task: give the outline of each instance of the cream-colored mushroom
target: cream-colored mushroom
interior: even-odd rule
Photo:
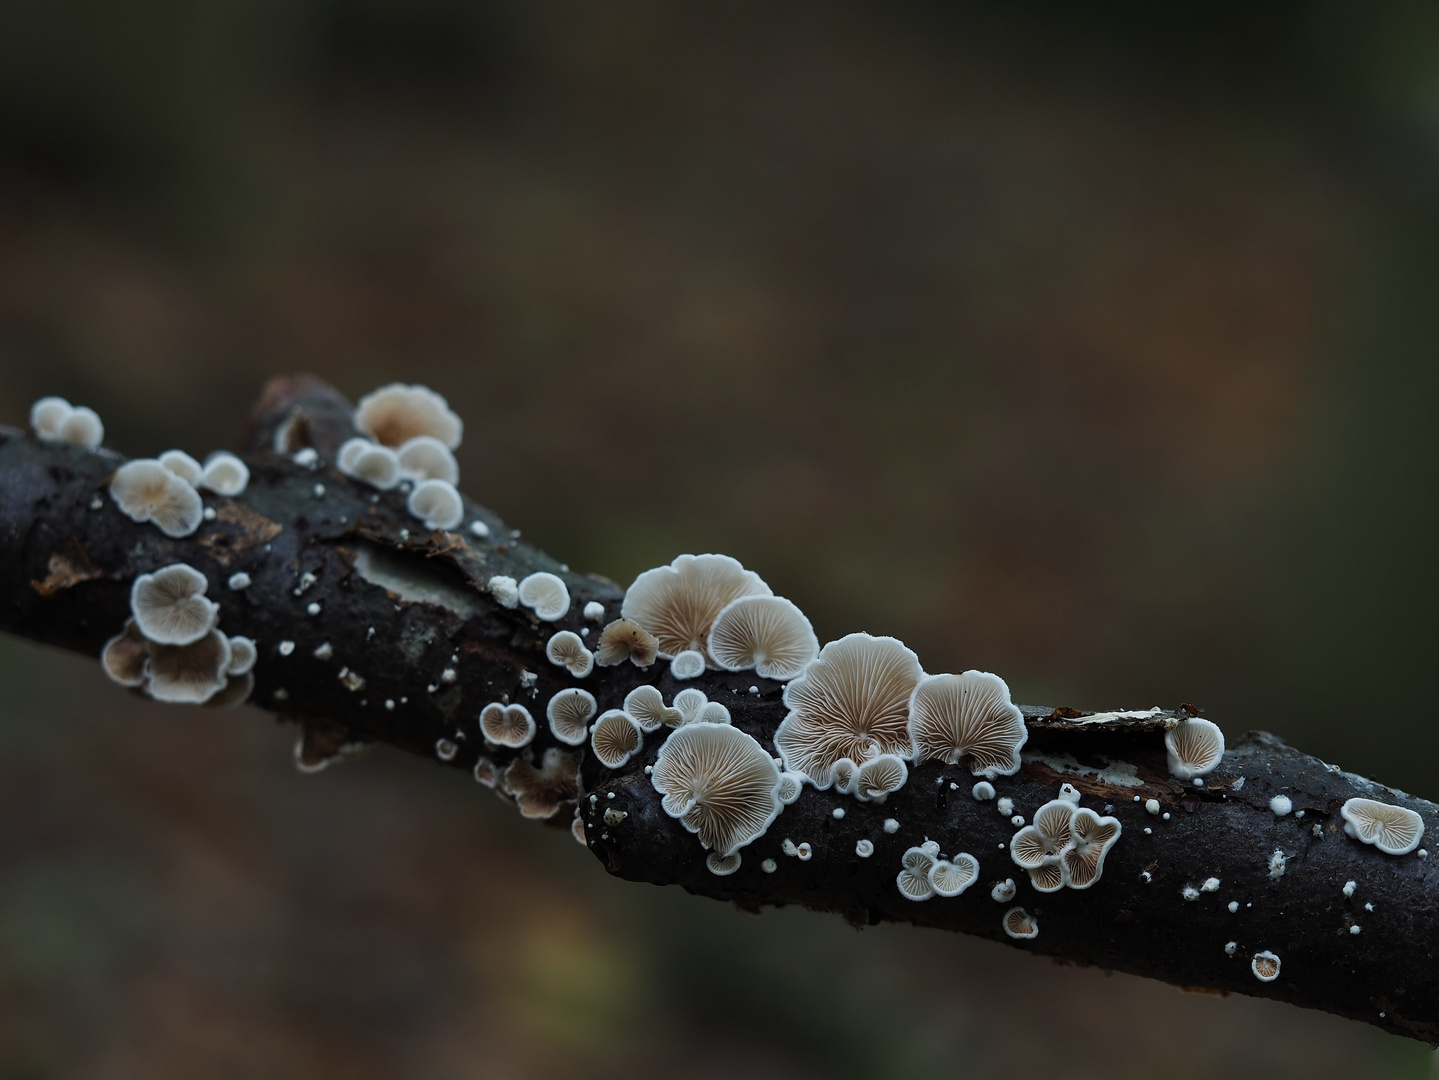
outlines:
[[[679,555],[669,566],[652,569],[641,573],[627,591],[621,609],[622,617],[633,620],[657,639],[659,656],[669,659],[686,650],[692,650],[708,656],[707,641],[710,630],[722,610],[733,601],[745,596],[771,595],[771,590],[759,577],[728,556],[715,554],[693,555]]]
[[[239,674],[231,674],[227,676],[225,686],[201,704],[207,708],[229,708],[237,706],[248,700],[253,691],[255,683],[254,675],[249,672]]]
[[[950,860],[936,860],[931,867],[929,873],[929,882],[935,893],[943,897],[953,897],[961,894],[979,878],[979,863],[975,857],[967,853],[959,853]]]
[[[1079,808],[1074,812],[1070,826],[1071,843],[1061,856],[1066,885],[1074,889],[1087,889],[1100,879],[1106,854],[1118,840],[1122,832],[1121,823],[1115,817],[1102,817],[1088,808]]]
[[[376,390],[362,398],[357,405],[353,418],[354,425],[359,431],[385,446],[398,447],[418,436],[432,436],[452,450],[461,444],[463,433],[463,422],[449,407],[444,397],[424,386],[393,383]]]
[[[886,800],[887,796],[903,787],[908,777],[908,769],[903,759],[893,754],[882,754],[857,767],[853,780],[853,792],[860,801],[881,804]]]
[[[193,486],[198,484],[203,471],[203,466],[194,458],[183,450],[171,449],[159,455],[158,461],[177,476]]]
[[[903,855],[901,864],[902,868],[896,879],[896,884],[901,894],[907,899],[914,901],[923,901],[929,899],[936,893],[929,877],[936,861],[933,855],[922,847],[911,847]]]
[[[594,657],[578,634],[564,629],[552,635],[546,645],[546,655],[551,663],[564,668],[575,678],[583,678],[589,675],[594,665]]]
[[[250,672],[258,660],[258,650],[255,642],[249,637],[236,635],[228,638],[231,651],[231,659],[227,673],[231,676],[241,676]]]
[[[1391,855],[1405,855],[1416,849],[1423,838],[1425,827],[1422,817],[1412,809],[1363,798],[1350,798],[1341,809],[1346,834]]]
[[[627,762],[643,746],[643,738],[639,725],[623,710],[610,710],[600,715],[592,727],[590,737],[591,747],[597,759],[608,768],[618,768]]]
[[[719,667],[731,671],[754,669],[760,676],[785,681],[796,678],[819,653],[819,645],[810,622],[798,608],[787,599],[771,596],[746,596],[733,601],[721,610],[710,631],[708,641],[709,653]]]
[[[603,667],[615,666],[628,659],[636,666],[643,668],[651,666],[657,657],[658,647],[657,639],[633,620],[622,618],[608,623],[601,632],[595,653],[596,663]]]
[[[178,538],[193,534],[203,520],[204,503],[195,488],[155,460],[138,459],[121,466],[116,472],[109,485],[110,496],[122,513],[136,523],[152,522],[169,537]]]
[[[849,794],[853,792],[857,769],[856,765],[850,758],[840,758],[831,768],[830,775],[833,789],[842,794]]]
[[[411,491],[407,499],[407,509],[411,515],[422,520],[427,528],[433,530],[452,530],[460,524],[464,516],[464,506],[462,497],[453,485],[443,480],[432,479],[419,482]]]
[[[97,450],[103,442],[104,430],[103,424],[98,414],[90,408],[82,406],[75,408],[59,425],[59,441],[91,450]]]
[[[504,789],[509,794],[524,817],[543,820],[552,818],[566,805],[576,799],[580,791],[580,755],[551,747],[544,752],[539,769],[534,766],[530,750],[510,763],[503,776]]]
[[[479,721],[482,733],[487,740],[498,745],[517,748],[528,745],[534,737],[536,726],[528,709],[524,705],[493,702],[482,708]]]
[[[203,703],[226,687],[231,656],[228,640],[219,630],[211,630],[199,639],[186,645],[149,644],[145,680],[145,691],[155,700],[170,703]]]
[[[397,455],[390,448],[361,440],[351,440],[364,443],[346,456],[348,468],[341,470],[367,485],[382,491],[393,489],[402,479]],[[350,447],[352,443],[347,443],[346,448]]]
[[[1169,772],[1178,779],[1185,780],[1211,772],[1221,761],[1226,748],[1222,730],[1215,724],[1202,718],[1190,718],[1165,734]]]
[[[1032,939],[1038,936],[1039,928],[1037,920],[1022,907],[1015,906],[1007,910],[1002,919],[1002,925],[1005,932],[1009,937],[1016,939]]]
[[[144,680],[145,665],[148,655],[145,640],[133,618],[127,620],[121,633],[109,639],[101,651],[102,669],[109,678],[120,685],[133,688],[141,685]]]
[[[913,752],[908,723],[910,699],[923,674],[915,654],[894,638],[857,633],[827,644],[800,677],[786,685],[782,699],[790,711],[775,732],[774,741],[788,770],[806,773],[817,787],[828,788],[832,766],[843,757],[862,763],[883,753],[909,758]]]
[[[131,611],[139,631],[148,639],[159,644],[185,645],[199,640],[213,629],[218,619],[219,605],[205,598],[208,583],[204,574],[184,563],[175,563],[150,573],[137,576],[131,588]]]
[[[676,680],[690,680],[702,675],[706,669],[706,661],[703,653],[695,650],[686,650],[679,652],[670,662],[670,673]]]
[[[550,699],[546,711],[550,729],[555,738],[569,745],[581,745],[586,739],[590,722],[597,712],[597,702],[592,694],[582,688],[570,687],[559,691]]]
[[[407,440],[396,452],[401,476],[414,481],[434,479],[442,480],[452,485],[457,485],[459,481],[459,469],[453,453],[442,441],[431,436],[423,435]]]
[[[32,405],[29,418],[31,426],[37,437],[43,441],[52,442],[62,442],[60,431],[63,422],[74,412],[73,407],[66,399],[55,396],[47,396],[39,399]]]
[[[196,486],[230,498],[243,493],[247,486],[250,476],[248,468],[243,461],[233,454],[225,451],[216,451],[207,458]]]
[[[371,440],[361,437],[353,437],[345,441],[338,450],[335,461],[336,467],[343,475],[354,476],[354,467],[361,455],[376,445]]]
[[[663,797],[661,807],[697,836],[702,845],[726,857],[763,834],[783,808],[778,796],[780,773],[774,761],[753,737],[733,726],[696,722],[674,729],[660,750],[651,774],[652,785]]]
[[[707,695],[697,688],[687,688],[674,695],[673,706],[679,715],[679,723],[688,724],[699,720],[701,712],[708,703]]]
[[[547,572],[537,572],[529,575],[519,582],[518,596],[520,603],[533,610],[537,618],[546,621],[557,621],[569,612],[571,599],[565,582],[555,574]]]
[[[796,801],[802,792],[802,777],[798,774],[786,772],[781,772],[777,792],[781,803],[788,805]]]
[[[1011,703],[1008,686],[997,675],[971,670],[960,675],[944,674],[923,677],[915,690],[910,705],[909,728],[918,762],[935,759],[951,765],[966,761],[974,775],[1013,775],[1020,767],[1020,750],[1028,735],[1020,710]]]
[[[706,867],[712,873],[718,876],[727,876],[738,870],[741,864],[741,857],[738,851],[727,856],[722,856],[715,852],[711,852],[706,858]]]
[[[1251,970],[1255,977],[1262,982],[1271,982],[1277,979],[1281,968],[1281,959],[1269,949],[1254,954],[1251,960]]]
[[[631,690],[624,700],[624,710],[644,732],[653,732],[663,725],[676,726],[680,723],[680,715],[677,709],[668,708],[664,705],[662,693],[653,685],[643,684]]]

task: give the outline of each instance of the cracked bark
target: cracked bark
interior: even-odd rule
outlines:
[[[1168,714],[1124,725],[1081,725],[1072,710],[1027,707],[1029,739],[1021,772],[994,785],[1027,818],[1067,780],[1082,792],[1082,804],[1117,816],[1125,828],[1094,888],[1039,895],[1007,855],[1014,824],[970,793],[976,777],[932,762],[912,768],[908,784],[880,806],[808,788],[743,855],[740,870],[723,878],[709,873],[697,839],[664,813],[646,774],[665,735],[648,735],[641,753],[615,771],[584,754],[582,808],[592,851],[609,872],[629,880],[671,885],[753,909],[787,903],[840,913],[855,926],[889,920],[975,934],[1059,959],[1143,975],[1188,988],[1264,996],[1349,1017],[1434,1044],[1439,1038],[1439,859],[1389,856],[1344,836],[1338,810],[1353,795],[1406,805],[1424,816],[1427,842],[1439,845],[1439,806],[1331,767],[1260,731],[1239,737],[1201,788],[1168,777],[1162,735]],[[207,574],[225,632],[250,636],[261,646],[252,704],[301,725],[306,758],[312,765],[364,741],[386,743],[453,768],[472,770],[483,753],[499,764],[558,745],[544,721],[544,703],[574,679],[544,658],[544,642],[557,629],[599,631],[581,612],[593,600],[617,618],[623,589],[602,577],[574,572],[524,541],[492,512],[467,500],[466,522],[483,521],[489,534],[428,532],[407,514],[401,492],[375,492],[340,475],[328,463],[351,429],[349,402],[317,379],[296,377],[272,381],[256,407],[245,442],[252,482],[237,499],[205,496],[216,515],[189,538],[175,539],[121,516],[104,489],[121,456],[41,443],[22,432],[0,427],[0,626],[12,633],[94,657],[125,621],[133,577],[171,562],[185,561]],[[728,706],[734,723],[767,746],[784,713],[780,684],[749,673],[712,672],[678,684],[660,662],[645,671],[624,663],[579,680],[605,711],[641,682],[654,683],[668,699],[686,685]],[[903,851],[927,838],[980,859],[981,880],[959,897],[909,902],[894,887]],[[484,585],[495,574],[520,578],[542,569],[563,577],[574,600],[568,615],[553,624],[493,602]],[[526,704],[540,731],[527,751],[486,750],[476,723],[482,705],[500,699]],[[1009,941],[1000,918],[1012,902],[1036,915],[1041,932],[1033,941]],[[1252,954],[1272,950],[1283,962],[1278,980],[1261,984],[1249,970]],[[1130,787],[1097,769],[1110,760],[1136,767]],[[1015,900],[996,904],[989,889],[1008,877],[1019,883]],[[317,468],[294,463],[290,453],[308,445],[320,453]],[[812,845],[807,862],[782,854],[784,839]],[[1268,806],[1275,794],[1288,795],[1296,812],[1277,818]],[[249,588],[231,591],[224,583],[238,570],[251,576]],[[547,824],[568,829],[573,813],[567,803]],[[1221,885],[1190,900],[1183,895],[1212,877]],[[875,844],[867,860],[854,852],[860,838]],[[626,816],[606,826],[609,809]]]

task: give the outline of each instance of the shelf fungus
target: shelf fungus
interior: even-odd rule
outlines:
[[[790,600],[774,596],[748,596],[733,601],[720,611],[710,631],[708,642],[710,655],[718,666],[727,671],[754,670],[763,677],[786,681],[796,678],[819,653],[819,645],[810,621]]]
[[[629,659],[636,667],[647,668],[653,664],[658,654],[658,640],[632,619],[620,618],[607,624],[601,632],[595,653],[596,663],[603,667],[616,666]]]
[[[387,447],[397,448],[418,436],[431,436],[452,450],[460,445],[463,434],[463,422],[449,407],[444,397],[424,386],[392,383],[375,390],[360,400],[353,414],[353,423],[358,430]]]
[[[887,796],[903,787],[908,777],[908,769],[904,760],[893,754],[882,754],[858,766],[853,777],[853,793],[860,801],[881,804],[886,800]]]
[[[248,485],[250,474],[248,468],[243,461],[234,454],[224,451],[218,451],[210,454],[205,463],[196,487],[229,497],[237,496],[243,493]]]
[[[927,676],[920,681],[911,700],[909,726],[918,762],[935,759],[951,765],[967,762],[974,776],[1014,775],[1020,768],[1020,750],[1028,735],[1021,711],[1011,701],[1008,686],[997,675],[971,670],[959,675],[946,674]]]
[[[588,734],[589,725],[597,711],[596,698],[586,690],[575,687],[561,689],[549,701],[546,712],[551,732],[555,738],[566,744],[576,746],[583,744]]]
[[[663,725],[678,726],[681,721],[681,715],[678,709],[665,706],[661,692],[655,686],[643,684],[630,691],[624,700],[624,710],[644,732],[653,732]]]
[[[540,766],[536,769],[529,750],[512,761],[503,774],[504,789],[514,800],[523,817],[534,819],[549,819],[577,798],[580,792],[580,755],[552,747],[544,752]]]
[[[975,857],[967,853],[959,853],[950,860],[941,859],[934,861],[929,871],[929,881],[935,893],[942,897],[951,897],[960,895],[979,878],[979,863]]]
[[[155,460],[137,459],[126,463],[117,470],[109,485],[110,496],[122,513],[136,523],[151,522],[169,537],[176,538],[188,536],[195,532],[203,519],[204,506],[199,492],[189,483]]]
[[[219,610],[218,604],[205,598],[208,582],[204,574],[184,563],[174,563],[151,573],[138,575],[131,588],[131,611],[140,633],[154,643],[168,645],[186,645],[201,639],[216,626]]]
[[[1002,917],[1002,926],[1006,934],[1012,939],[1032,939],[1038,937],[1039,929],[1037,919],[1031,915],[1022,907],[1016,906],[1007,910]]]
[[[1010,840],[1010,853],[1013,861],[1028,872],[1033,886],[1039,892],[1055,892],[1067,886],[1076,889],[1087,889],[1101,878],[1105,856],[1123,832],[1120,822],[1112,817],[1103,817],[1086,808],[1077,808],[1066,799],[1054,799],[1040,807],[1030,825],[1024,826]]]
[[[1406,855],[1419,846],[1425,831],[1424,822],[1418,813],[1407,808],[1363,798],[1350,798],[1341,809],[1345,833],[1390,855]]]
[[[689,649],[708,656],[707,642],[710,631],[721,612],[732,602],[745,596],[769,596],[773,593],[760,577],[729,556],[714,554],[681,554],[670,565],[645,571],[638,576],[626,592],[621,608],[621,617],[635,621],[658,640],[658,656],[669,659]]]
[[[618,768],[627,762],[643,745],[643,736],[638,724],[623,710],[610,710],[600,715],[591,730],[590,743],[597,759],[608,768]]]
[[[455,528],[464,520],[464,500],[453,484],[441,479],[427,479],[416,484],[407,497],[407,509],[411,515],[421,520],[429,530],[450,530]],[[566,611],[569,602],[566,597]]]
[[[535,735],[536,726],[528,709],[524,705],[493,702],[482,708],[479,720],[481,731],[485,739],[495,744],[512,748],[520,748],[529,744]]]
[[[901,858],[901,870],[896,879],[896,885],[900,893],[907,899],[918,902],[930,899],[936,892],[931,882],[930,875],[936,863],[934,855],[922,846],[909,848]]]
[[[449,447],[439,439],[428,435],[420,435],[408,440],[397,449],[396,456],[401,477],[418,482],[434,479],[442,480],[452,485],[459,484],[459,469],[455,458]]]
[[[909,759],[913,752],[909,729],[909,701],[923,675],[916,655],[895,638],[856,633],[827,644],[801,676],[785,686],[783,700],[789,711],[777,729],[773,740],[788,770],[806,773],[816,787],[829,788],[834,764],[845,757],[859,764],[885,753]]]
[[[677,727],[660,749],[651,774],[652,785],[662,796],[662,809],[696,835],[703,846],[725,857],[764,834],[783,808],[778,795],[780,774],[775,762],[753,737],[733,726],[698,722]]]
[[[583,678],[589,675],[594,665],[594,656],[585,646],[582,639],[573,631],[563,630],[551,636],[545,647],[546,656],[552,664],[565,668],[574,678]]]
[[[1225,749],[1224,735],[1218,725],[1202,718],[1190,718],[1165,734],[1169,772],[1178,779],[1188,780],[1211,772],[1221,762]]]
[[[1273,982],[1278,978],[1281,967],[1281,959],[1269,949],[1254,954],[1251,960],[1251,971],[1257,979],[1263,982]]]
[[[563,580],[555,574],[541,571],[529,575],[518,583],[518,601],[533,611],[539,620],[552,622],[563,618],[570,608],[571,601],[568,589]]]

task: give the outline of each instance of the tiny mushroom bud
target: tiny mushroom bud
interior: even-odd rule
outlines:
[[[184,645],[200,640],[214,628],[220,611],[217,603],[204,598],[208,583],[204,574],[184,563],[175,563],[149,574],[138,575],[131,588],[131,610],[138,628],[145,637],[159,644]]]
[[[460,445],[463,434],[463,422],[449,407],[444,397],[424,386],[392,383],[378,389],[362,398],[355,409],[353,421],[357,429],[385,446],[398,447],[412,439],[424,435],[433,436],[451,451]]]
[[[604,617],[605,611],[604,605],[596,601],[589,601],[584,606],[582,610],[582,614],[585,619],[590,621],[597,622],[601,621]]]
[[[564,581],[556,575],[548,572],[537,572],[527,576],[519,583],[518,596],[520,602],[534,611],[537,618],[546,621],[557,621],[570,610],[570,596]]]
[[[1217,725],[1201,718],[1190,718],[1165,734],[1165,740],[1170,774],[1181,780],[1186,780],[1209,773],[1221,762],[1225,748],[1223,733]]]
[[[464,517],[463,499],[453,484],[441,479],[430,479],[419,482],[410,493],[407,500],[407,509],[411,515],[422,520],[427,528],[433,530],[449,530],[458,526]]]
[[[1010,817],[1013,813],[1014,807],[1013,800],[1008,797],[1000,797],[996,803],[996,808],[999,814],[1004,817]]]
[[[994,786],[989,781],[980,781],[973,786],[972,791],[973,798],[978,801],[986,801],[994,799],[996,794]]]
[[[991,891],[991,898],[997,903],[1007,903],[1013,899],[1017,892],[1016,884],[1012,878],[1006,878],[1005,880],[994,885]]]
[[[241,591],[247,588],[252,584],[252,580],[249,574],[242,571],[232,574],[228,579],[227,584],[229,589],[233,591]]]
[[[570,745],[580,745],[585,741],[590,722],[597,712],[597,703],[593,695],[581,688],[571,687],[561,690],[553,696],[547,706],[546,712],[552,734],[560,741]]]
[[[1340,812],[1345,822],[1344,829],[1346,834],[1391,855],[1406,855],[1417,848],[1425,832],[1425,825],[1419,814],[1407,808],[1362,798],[1350,798],[1342,807]]]
[[[705,659],[702,653],[692,650],[680,651],[670,662],[670,672],[673,677],[679,680],[687,680],[696,678],[705,672]]]
[[[32,406],[30,412],[30,424],[35,433],[42,441],[53,442],[63,441],[60,433],[62,424],[74,411],[70,403],[64,398],[53,396],[39,398]]]
[[[643,738],[639,727],[631,717],[622,710],[610,710],[600,715],[591,731],[591,747],[600,762],[610,768],[618,768],[643,746]]]
[[[530,713],[523,705],[515,704],[508,705],[493,701],[482,709],[479,722],[484,737],[492,743],[513,748],[520,748],[529,744],[535,734],[536,726]]]
[[[161,702],[198,704],[204,702],[226,687],[231,657],[228,639],[217,630],[211,630],[200,639],[184,645],[149,644],[145,688],[150,697]]]
[[[117,470],[109,485],[110,496],[124,515],[136,522],[152,522],[168,536],[176,538],[192,535],[203,520],[203,501],[194,487],[155,460],[137,459],[126,463]]]
[[[892,818],[886,818],[882,824],[883,831],[888,834],[893,834],[897,832],[899,828],[899,824],[897,820]]]
[[[486,587],[491,594],[501,606],[512,609],[518,606],[519,602],[518,584],[514,578],[506,575],[495,575],[488,579]]]
[[[140,686],[144,682],[145,666],[148,655],[145,639],[132,619],[128,619],[121,633],[109,639],[101,652],[102,669],[107,676],[120,685],[131,688]]]
[[[604,627],[599,638],[596,651],[596,663],[604,667],[616,666],[627,659],[639,667],[649,667],[656,659],[658,647],[657,639],[633,620],[623,618],[613,621]]]
[[[247,466],[236,455],[223,451],[218,451],[208,456],[203,469],[197,487],[209,490],[224,496],[236,496],[243,493],[248,484],[250,474]]]
[[[732,601],[720,611],[709,633],[708,642],[709,653],[721,668],[728,671],[755,670],[759,675],[783,681],[796,678],[819,653],[819,645],[810,622],[796,606],[787,599],[771,596],[745,596]]]
[[[575,678],[583,678],[589,675],[594,665],[594,655],[585,647],[581,638],[572,631],[563,630],[552,635],[546,645],[546,655],[551,663],[564,668]]]
[[[1032,939],[1038,936],[1039,929],[1037,920],[1022,907],[1015,906],[1006,911],[1002,920],[1003,929],[1008,936],[1015,939]]]
[[[58,441],[90,450],[98,449],[103,442],[104,428],[99,415],[87,407],[81,406],[73,409],[61,422],[58,429]]]
[[[170,471],[191,485],[198,485],[204,468],[197,460],[183,450],[173,449],[159,455],[158,461]]]
[[[1271,982],[1277,979],[1280,972],[1281,962],[1279,957],[1271,951],[1266,950],[1254,954],[1251,961],[1251,969],[1255,977],[1263,982]]]
[[[1002,679],[992,674],[971,670],[960,675],[944,674],[921,678],[909,704],[909,727],[918,763],[934,758],[950,765],[967,761],[974,775],[1013,775],[1020,767],[1020,750],[1028,736],[1020,709],[1011,703],[1009,689]]]
[[[416,481],[436,479],[455,485],[459,483],[459,469],[455,458],[449,447],[433,436],[421,435],[408,440],[398,448],[396,453],[401,477]]]
[[[732,853],[763,834],[783,808],[778,796],[779,772],[773,760],[753,737],[731,725],[692,723],[677,728],[661,747],[651,775],[652,785],[662,796],[661,808],[698,836],[700,843],[724,856]]]
[[[1288,797],[1281,794],[1273,797],[1270,801],[1269,805],[1272,812],[1278,817],[1283,817],[1288,815],[1292,810],[1292,801]]]
[[[347,474],[380,491],[393,489],[402,479],[397,455],[390,448],[366,442],[358,451],[350,455]]]

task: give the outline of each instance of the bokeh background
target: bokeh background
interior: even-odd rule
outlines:
[[[1262,726],[1317,754],[1432,798],[1439,794],[1439,729],[1428,701],[1435,645],[1439,368],[1439,9],[1423,2],[1107,3],[480,4],[458,0],[2,0],[0,43],[0,421],[22,425],[30,400],[54,392],[100,410],[112,445],[134,455],[232,446],[264,377],[315,370],[354,396],[395,378],[435,386],[465,418],[464,486],[558,556],[621,581],[684,550],[732,552],[811,614],[823,640],[858,628],[903,637],[931,670],[994,669],[1028,702],[1096,707],[1199,702],[1231,735]],[[0,640],[0,1080],[52,1078],[871,1077],[1425,1077],[1429,1051],[1357,1024],[1256,1000],[1196,996],[1126,976],[1063,967],[988,943],[787,910],[751,917],[685,894],[611,881],[570,837],[526,826],[468,780],[383,750],[314,778],[292,770],[290,731],[250,708],[223,713],[139,704],[105,682],[93,662]]]

